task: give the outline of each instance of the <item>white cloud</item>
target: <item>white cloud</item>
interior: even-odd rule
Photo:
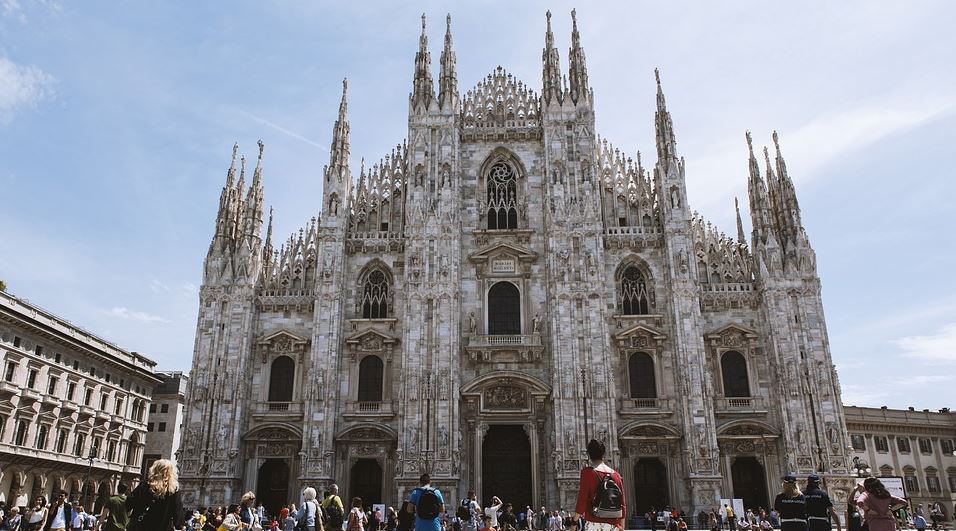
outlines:
[[[3,0],[0,3],[0,8],[2,8],[2,15],[5,17],[13,18],[17,20],[21,23],[26,23],[26,17],[18,0]]]
[[[108,315],[128,320],[133,320],[143,322],[169,322],[168,320],[162,317],[139,311],[133,311],[123,307],[115,307],[105,312]]]
[[[935,334],[908,336],[894,340],[894,344],[901,349],[906,357],[922,359],[928,361],[942,363],[956,363],[956,322],[941,326]]]
[[[34,107],[39,103],[54,96],[53,86],[55,79],[37,67],[30,65],[20,65],[11,61],[7,58],[0,56],[0,124],[8,123],[19,108]]]

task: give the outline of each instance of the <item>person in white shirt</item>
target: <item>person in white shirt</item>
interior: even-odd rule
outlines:
[[[82,505],[78,505],[74,511],[75,515],[72,522],[72,528],[75,530],[83,530],[86,522],[87,516]]]
[[[485,509],[485,514],[491,518],[491,524],[496,530],[498,527],[498,515],[499,511],[503,505],[501,500],[497,496],[493,496],[491,500],[491,505]]]
[[[72,508],[66,501],[66,492],[61,492],[56,501],[50,506],[50,513],[48,517],[48,523],[44,528],[48,531],[62,531],[71,526]]]

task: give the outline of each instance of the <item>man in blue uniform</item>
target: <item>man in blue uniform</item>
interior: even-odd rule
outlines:
[[[831,531],[831,516],[836,525],[837,531],[842,531],[842,529],[839,517],[834,508],[827,492],[820,488],[820,478],[815,474],[811,474],[807,479],[807,486],[803,493],[806,501],[807,523],[809,531]]]

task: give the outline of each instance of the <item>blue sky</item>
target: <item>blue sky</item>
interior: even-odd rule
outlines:
[[[362,156],[375,161],[403,139],[421,12],[426,12],[436,74],[446,12],[451,11],[462,92],[500,64],[535,88],[540,85],[545,10],[550,7],[563,68],[567,69],[571,3],[493,2],[460,3],[356,2],[331,6],[308,2],[165,2],[137,3],[0,0],[0,274],[9,290],[124,346],[151,355],[163,369],[188,369],[192,354],[201,270],[233,141],[252,159],[258,138],[265,142],[266,203],[276,208],[276,235],[281,238],[304,224],[320,208],[320,183],[343,77],[349,78],[354,173]],[[956,239],[953,235],[956,176],[952,156],[956,138],[955,4],[946,2],[820,2],[803,3],[731,2],[590,2],[578,4],[578,20],[595,94],[598,132],[624,151],[653,153],[654,68],[659,66],[681,153],[686,157],[690,203],[729,234],[733,232],[733,196],[745,197],[747,163],[744,130],[751,129],[758,145],[769,144],[772,129],[778,130],[822,279],[831,345],[847,404],[925,408],[956,407]]]

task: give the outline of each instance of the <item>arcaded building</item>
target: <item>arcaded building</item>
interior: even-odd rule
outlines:
[[[250,174],[234,147],[205,264],[180,466],[187,504],[223,504],[252,488],[269,508],[298,497],[302,486],[338,483],[346,496],[396,505],[426,470],[452,500],[475,488],[482,501],[496,495],[518,506],[571,507],[589,438],[604,440],[638,510],[667,503],[689,511],[713,507],[721,497],[740,497],[750,506],[767,506],[784,472],[821,474],[838,501],[850,489],[849,446],[837,375],[832,363],[815,258],[777,136],[761,153],[741,130],[741,180],[748,180],[751,233],[745,235],[739,212],[735,234],[729,237],[695,213],[687,198],[685,168],[659,76],[654,125],[657,140],[649,155],[626,154],[598,135],[593,103],[600,93],[590,81],[581,38],[575,21],[566,70],[562,68],[547,14],[540,86],[531,87],[499,67],[461,92],[449,17],[435,83],[424,18],[408,103],[408,136],[378,162],[359,166],[351,153],[345,82],[327,166],[314,172],[323,185],[313,212],[284,213],[302,218],[303,228],[284,240],[272,235],[272,209],[265,209],[264,145]]]

